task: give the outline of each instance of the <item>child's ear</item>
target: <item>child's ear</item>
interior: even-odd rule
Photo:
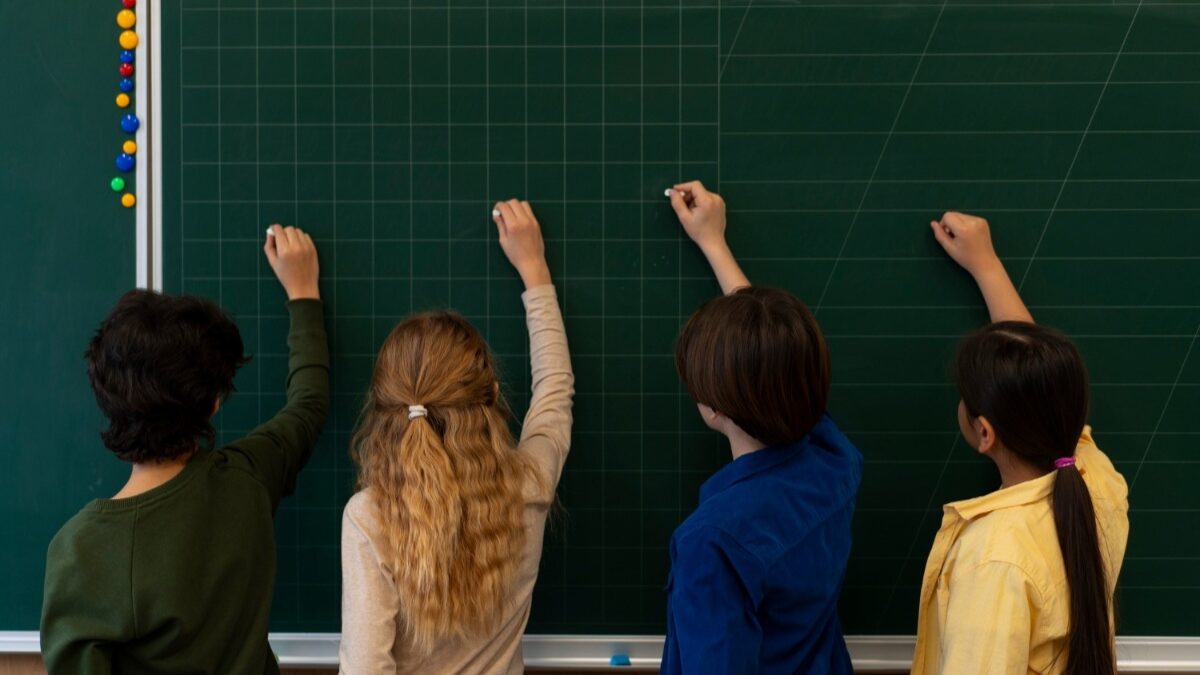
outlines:
[[[981,454],[987,454],[996,448],[998,442],[995,430],[988,419],[982,416],[974,418],[972,422],[978,438],[978,446],[977,451]]]
[[[220,408],[221,403],[221,399],[219,396],[214,402],[212,411],[210,415],[210,419],[216,415]]]
[[[724,416],[714,409],[702,403],[697,403],[697,409],[706,425],[712,429],[720,431],[721,427],[720,423]]]

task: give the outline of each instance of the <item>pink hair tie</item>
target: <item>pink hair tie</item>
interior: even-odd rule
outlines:
[[[1076,464],[1076,459],[1072,456],[1065,457],[1059,458],[1054,461],[1055,467],[1058,469],[1062,469]]]

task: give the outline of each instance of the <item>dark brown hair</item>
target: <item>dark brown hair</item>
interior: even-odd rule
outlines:
[[[991,423],[1000,442],[1024,462],[1048,472],[1055,470],[1055,459],[1072,456],[1087,420],[1089,401],[1088,378],[1081,354],[1069,339],[1053,329],[1023,322],[997,322],[966,336],[959,349],[956,366],[956,380],[966,411],[973,417],[983,416]],[[1093,504],[1086,483],[1074,465],[1056,471],[1051,499],[1057,535],[1064,562],[1069,600],[1067,675],[1112,675],[1115,671],[1108,586]]]
[[[768,446],[797,442],[814,427],[826,410],[832,372],[828,350],[817,321],[804,303],[788,292],[773,288],[749,287],[704,303],[691,317],[681,332],[676,347],[676,369],[693,399],[724,414],[749,435]]]
[[[201,439],[211,444],[216,436],[210,420],[215,402],[232,392],[234,374],[246,360],[240,333],[231,318],[215,303],[199,297],[166,295],[144,290],[133,290],[122,296],[101,324],[85,353],[90,381],[100,409],[109,420],[109,428],[101,434],[104,442],[122,461],[147,462],[170,460],[194,450]]]

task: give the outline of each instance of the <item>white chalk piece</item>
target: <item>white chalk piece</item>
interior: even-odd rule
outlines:
[[[499,217],[501,214],[499,210],[497,209],[493,209],[492,214],[493,217]]]
[[[266,233],[269,236],[274,236],[274,232],[272,228],[267,228]]]
[[[670,197],[672,193],[672,190],[669,188],[665,190],[664,194],[666,197]]]

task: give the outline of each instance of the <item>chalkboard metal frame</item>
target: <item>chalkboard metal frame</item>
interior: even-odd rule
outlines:
[[[161,23],[161,7],[159,3],[150,3],[150,22],[142,21],[137,27],[143,48],[136,51],[137,72],[143,74],[145,87],[136,98],[137,113],[142,122],[139,132],[144,169],[137,173],[137,194],[142,196],[137,205],[137,286],[160,291],[163,287],[162,252],[162,186],[163,164],[159,150],[162,146],[162,132],[158,121],[162,116],[161,74],[159,67],[162,61],[161,45],[158,39]]]
[[[654,668],[659,666],[663,640],[661,636],[526,635],[523,642],[526,667],[530,668],[595,669],[609,666],[611,655],[618,654],[628,656],[633,667]],[[1179,673],[1200,672],[1200,638],[1125,637],[1117,639],[1118,667],[1121,672],[1152,673]],[[847,637],[855,672],[894,672],[909,670],[915,638],[909,636]],[[302,668],[337,667],[340,636],[336,634],[279,633],[271,635],[271,643],[281,665]],[[40,641],[36,632],[0,632],[0,653],[40,653]]]

